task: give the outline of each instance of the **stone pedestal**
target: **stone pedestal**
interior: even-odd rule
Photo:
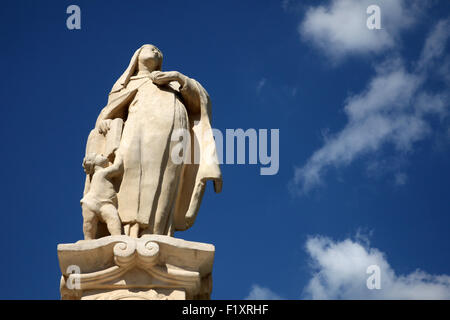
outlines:
[[[145,235],[137,239],[122,235],[123,236],[110,236],[94,240],[81,240],[73,244],[58,244],[58,257],[62,274],[60,290],[62,299],[80,299],[84,300],[97,299],[105,300],[136,299],[154,300],[165,299],[171,300],[198,299],[209,299],[212,288],[212,271],[215,249],[213,245],[209,244],[193,242],[162,235]]]

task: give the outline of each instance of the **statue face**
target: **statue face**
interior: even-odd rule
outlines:
[[[148,68],[153,71],[155,69],[159,67],[160,68],[162,64],[162,57],[163,57],[161,52],[156,46],[152,45],[145,45],[141,50],[138,59],[140,63]]]

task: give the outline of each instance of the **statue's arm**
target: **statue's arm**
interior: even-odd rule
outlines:
[[[183,75],[180,73],[182,81],[179,81],[180,85],[179,90],[184,102],[186,107],[190,112],[195,113],[200,112],[200,96],[199,89],[194,80]]]
[[[116,154],[116,157],[114,163],[110,166],[104,169],[105,170],[104,173],[106,177],[111,178],[116,176],[123,172],[123,160],[120,154]]]
[[[181,95],[187,109],[192,113],[198,113],[200,110],[200,94],[199,89],[194,80],[188,77],[177,71],[170,71],[166,72],[155,72],[152,78],[153,82],[159,85],[164,85],[169,83],[173,81],[177,81],[180,86],[179,91]]]

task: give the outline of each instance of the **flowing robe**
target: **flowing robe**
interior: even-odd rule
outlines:
[[[121,140],[117,151],[122,155],[124,163],[124,171],[122,179],[118,183],[118,210],[122,223],[138,223],[143,233],[173,235],[174,231],[187,229],[193,224],[199,208],[207,180],[213,180],[216,192],[220,192],[222,183],[210,121],[211,113],[211,105],[206,90],[195,80],[188,78],[181,89],[176,81],[164,86],[157,86],[147,77],[130,77],[126,86],[110,94],[108,104],[99,115],[96,128],[101,120],[121,118],[125,121]],[[190,148],[186,151],[188,160],[180,163],[175,163],[171,156],[174,147],[180,141],[172,141],[172,133],[179,128],[190,133]],[[99,143],[90,138],[87,148],[92,152]],[[87,181],[85,191],[89,190],[89,181]]]

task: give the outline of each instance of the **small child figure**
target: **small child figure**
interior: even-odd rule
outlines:
[[[95,153],[91,153],[86,156],[83,162],[83,166],[86,174],[92,174],[90,186],[89,190],[80,201],[82,207],[84,239],[88,240],[95,239],[99,220],[106,223],[108,230],[111,235],[121,235],[121,222],[118,214],[117,205],[117,195],[111,179],[123,172],[123,161],[121,156],[117,154],[114,162],[111,166],[107,167],[109,162],[107,157]]]

